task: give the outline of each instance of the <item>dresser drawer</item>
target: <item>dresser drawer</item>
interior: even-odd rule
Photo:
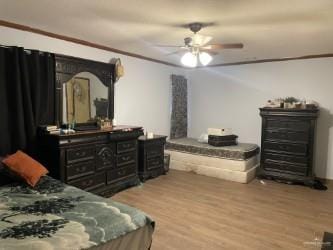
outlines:
[[[290,154],[296,154],[304,156],[308,155],[307,154],[307,145],[305,144],[287,143],[278,143],[265,141],[264,144],[264,150],[267,151],[280,152]]]
[[[125,153],[118,155],[117,156],[117,168],[121,166],[127,165],[128,164],[135,163],[136,161],[136,152],[131,152],[129,153]]]
[[[83,161],[92,160],[95,158],[95,147],[81,147],[79,148],[67,149],[66,152],[66,163],[69,164]]]
[[[147,160],[147,169],[149,170],[157,168],[163,167],[164,161],[163,157],[161,156],[155,156],[155,157],[148,159]]]
[[[151,147],[147,147],[146,150],[146,157],[149,158],[153,158],[157,156],[163,156],[164,146],[162,145],[157,145],[159,146]]]
[[[309,138],[309,136],[308,132],[298,131],[288,131],[270,130],[266,130],[265,133],[265,139],[270,140],[280,140],[296,142],[308,142]]]
[[[72,165],[68,165],[66,170],[67,172],[66,176],[68,181],[73,179],[89,175],[94,174],[95,170],[95,168],[94,161],[87,161],[89,162],[77,163]]]
[[[294,174],[304,176],[308,175],[307,174],[308,169],[305,167],[301,167],[303,166],[288,163],[278,162],[271,160],[266,160],[263,167],[265,170],[272,171],[276,171],[290,174]]]
[[[136,166],[135,164],[131,164],[131,165],[115,170],[108,171],[107,174],[107,183],[109,184],[117,181],[120,179],[135,175],[136,173]]]
[[[115,144],[105,144],[101,145],[98,145],[96,148],[96,169],[99,170],[109,168],[115,168],[116,164],[115,159],[115,154],[116,148]]]
[[[280,161],[285,162],[297,164],[301,165],[305,167],[307,166],[308,162],[308,158],[306,157],[296,156],[292,155],[280,154],[272,154],[267,153],[263,154],[263,159],[265,163],[268,160]]]
[[[269,128],[280,128],[296,131],[308,131],[310,127],[310,123],[307,121],[293,120],[281,119],[276,119],[268,118],[266,121],[266,127]]]
[[[136,140],[132,140],[130,141],[126,141],[118,142],[117,145],[117,153],[121,153],[128,152],[136,150],[137,142]]]
[[[77,180],[69,182],[70,185],[74,186],[87,191],[104,186],[106,182],[106,177],[104,171],[103,173],[92,175],[88,177],[81,178],[80,180]]]

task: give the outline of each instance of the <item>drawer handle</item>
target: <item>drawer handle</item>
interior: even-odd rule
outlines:
[[[92,185],[94,181],[91,179],[88,181],[83,181],[82,184],[84,186],[88,186]]]
[[[86,166],[81,166],[83,167],[78,167],[76,168],[76,172],[84,172],[86,170]]]
[[[78,152],[80,151],[76,152],[75,154],[77,157],[81,157],[86,156],[86,152],[84,151]]]
[[[153,165],[157,165],[161,162],[159,161],[152,161],[151,164]]]
[[[119,176],[120,175],[124,175],[126,171],[124,168],[123,170],[121,170],[117,172]]]
[[[125,148],[127,148],[131,147],[132,144],[128,143],[129,144],[123,144],[124,149]]]
[[[279,149],[284,150],[288,150],[289,147],[287,146],[281,146],[280,144]]]

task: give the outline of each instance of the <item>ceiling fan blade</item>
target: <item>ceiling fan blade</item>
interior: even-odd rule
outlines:
[[[172,47],[181,48],[185,46],[183,45],[152,45],[155,47]]]
[[[178,50],[170,53],[165,54],[165,56],[169,56],[181,53],[181,52],[185,52],[182,50]]]
[[[201,49],[200,47],[200,51],[205,52],[211,55],[217,55],[220,54],[216,51],[214,51],[207,49]]]
[[[210,36],[206,36],[198,34],[194,34],[194,37],[193,35],[192,40],[190,44],[193,46],[202,46],[206,44],[212,40],[212,37]]]
[[[240,49],[244,47],[245,46],[241,43],[232,43],[228,44],[212,44],[201,47],[204,49],[212,50],[223,49]]]

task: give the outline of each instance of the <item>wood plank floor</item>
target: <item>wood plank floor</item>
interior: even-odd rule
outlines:
[[[333,232],[333,186],[330,182],[328,191],[319,191],[301,186],[281,184],[268,180],[264,186],[257,179],[249,184],[241,184],[174,170],[171,170],[168,174],[148,181],[141,186],[132,188],[116,194],[113,199],[141,209],[150,215],[156,222],[156,229],[153,236],[152,250],[162,250],[179,249],[183,250],[238,249],[320,249],[306,243],[314,240],[316,236],[321,240],[324,231]]]

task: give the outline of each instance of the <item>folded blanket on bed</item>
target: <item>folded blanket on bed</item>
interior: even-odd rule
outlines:
[[[44,250],[53,249],[84,249],[101,244],[124,235],[148,224],[154,227],[154,222],[144,213],[136,209],[117,202],[112,201],[64,184],[50,177],[45,176],[34,189],[22,184],[14,183],[0,187],[0,249],[40,249]]]

